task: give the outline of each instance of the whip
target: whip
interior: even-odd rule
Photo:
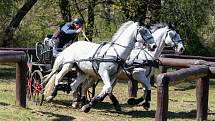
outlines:
[[[83,35],[86,39],[87,41],[91,42],[83,31],[81,31]]]

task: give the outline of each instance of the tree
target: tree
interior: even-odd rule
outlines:
[[[156,23],[160,21],[160,16],[161,4],[161,0],[149,0],[147,8],[147,11],[145,23],[146,25],[150,25]]]
[[[60,11],[63,19],[65,23],[66,22],[71,21],[71,15],[70,4],[68,0],[59,0]]]
[[[139,0],[133,0],[129,1],[125,0],[120,0],[120,1],[122,7],[122,11],[126,18],[126,19],[136,21],[140,21],[138,22],[144,23],[145,19],[146,19],[146,15],[147,9],[148,0],[143,0],[145,1]]]
[[[88,0],[88,8],[87,6],[88,10],[88,16],[87,14],[88,19],[87,17],[88,21],[86,29],[86,34],[91,42],[93,37],[94,23],[94,9],[96,4],[96,0]]]
[[[34,5],[37,1],[38,0],[27,0],[23,6],[19,9],[17,13],[13,18],[10,23],[6,28],[5,30],[5,34],[3,42],[3,45],[4,47],[13,46],[13,39],[14,33],[22,20],[24,17],[28,12]]]

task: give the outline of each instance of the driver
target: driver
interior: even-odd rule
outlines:
[[[78,37],[79,33],[83,30],[82,29],[84,22],[82,18],[80,17],[79,17],[75,19],[71,22],[67,22],[60,25],[57,30],[53,35],[51,39],[53,40],[53,56],[56,57],[58,56],[59,52],[58,48],[62,48],[71,44],[76,41],[78,41]]]

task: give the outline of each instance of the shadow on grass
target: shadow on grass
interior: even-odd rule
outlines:
[[[0,106],[9,106],[10,104],[4,102],[0,102]]]
[[[99,102],[94,109],[99,110],[103,111],[101,112],[106,112],[116,114],[120,114],[130,116],[133,118],[140,118],[144,117],[149,118],[155,118],[155,116],[156,110],[149,110],[149,111],[142,109],[144,110],[140,110],[124,111],[125,110],[119,111],[115,111],[114,107],[111,103],[107,102]],[[168,119],[196,119],[196,110],[192,110],[189,112],[182,112],[184,111],[178,112],[168,112]],[[71,102],[68,100],[56,100],[51,103],[55,104],[53,106],[60,108],[64,107],[65,108],[71,108]],[[44,113],[57,117],[59,117],[53,121],[61,120],[64,121],[70,120],[73,120],[74,118],[69,116],[56,114],[48,112],[42,112],[40,113],[46,114]],[[120,104],[121,108],[125,108],[134,107],[127,104]],[[208,113],[208,115],[215,115],[215,113]],[[139,104],[138,106],[140,106]]]
[[[71,108],[72,102],[73,101],[65,100],[53,100],[52,102],[48,102],[44,101],[43,104],[44,106],[44,104],[57,108]]]
[[[116,113],[117,114],[127,115],[132,117],[135,118],[140,117],[138,118],[144,117],[151,118],[155,118],[155,116],[156,110],[150,110],[148,111],[143,109],[142,111],[138,110],[128,111],[117,111],[113,110],[114,108],[112,104],[108,102],[101,102],[96,105],[95,109],[100,110],[105,110],[104,112]],[[170,112],[169,110],[168,115],[168,119],[196,119],[196,110],[192,110],[189,112],[183,112],[185,111],[177,112]],[[133,107],[127,104],[120,104],[121,108],[126,107]],[[215,113],[208,113],[208,115],[215,115]]]
[[[177,119],[175,118],[182,119],[196,119],[196,110],[192,110],[189,112],[168,112],[168,119]]]
[[[41,114],[44,114],[55,117],[57,118],[51,120],[54,121],[71,121],[75,119],[74,117],[69,116],[65,115],[57,114],[51,112],[47,112],[39,111]]]
[[[53,100],[52,103],[64,106],[71,106],[72,105],[72,101],[66,100]]]

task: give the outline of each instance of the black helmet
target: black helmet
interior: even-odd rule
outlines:
[[[74,20],[73,22],[82,26],[84,22],[82,18],[80,17],[79,17],[75,19]]]

